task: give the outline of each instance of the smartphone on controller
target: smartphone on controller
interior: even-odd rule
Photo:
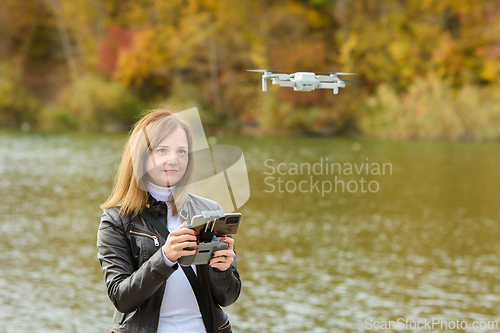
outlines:
[[[213,233],[213,236],[217,236],[217,237],[236,234],[241,220],[241,213],[229,213],[216,218],[213,221],[205,222],[205,219],[203,215],[195,215],[187,226],[187,227],[196,231],[200,235],[204,233]]]
[[[199,245],[192,247],[187,247],[186,250],[199,250],[196,254],[193,255],[180,257],[177,261],[183,266],[207,264],[210,260],[213,253],[217,251],[226,249],[227,243],[221,240],[223,236],[236,234],[241,220],[241,213],[234,213],[224,214],[222,210],[217,211],[203,212],[203,215],[195,215],[187,226],[189,228],[196,231]]]

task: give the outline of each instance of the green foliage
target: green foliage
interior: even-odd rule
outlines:
[[[6,63],[0,63],[0,126],[18,127],[23,123],[33,124],[37,122],[37,113],[39,109],[39,103],[22,84],[19,67],[13,66]]]
[[[197,107],[206,132],[212,132],[217,128],[224,126],[222,119],[216,115],[218,114],[210,109],[210,108],[203,99],[202,88],[198,85],[188,83],[182,82],[175,82],[172,86],[172,91],[167,98],[162,99],[155,103],[153,103],[153,107],[164,107],[174,112],[180,111],[192,108]]]
[[[424,78],[419,78],[409,87],[407,92],[399,94],[387,84],[380,85],[374,96],[368,98],[359,122],[359,127],[366,135],[375,137],[393,139],[455,139],[496,140],[500,139],[500,95],[497,91],[500,87],[500,82],[490,89],[482,89],[472,85],[467,85],[455,91],[450,82],[443,81],[435,76]]]
[[[49,106],[44,109],[44,126],[48,128],[60,127],[72,129],[89,130],[100,130],[121,125],[124,129],[126,125],[133,123],[134,117],[140,113],[143,106],[134,96],[130,94],[122,84],[118,82],[108,81],[101,77],[93,75],[87,74],[74,81],[72,85],[68,86],[61,96],[59,103],[54,106]]]

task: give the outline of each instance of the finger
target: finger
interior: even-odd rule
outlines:
[[[196,236],[188,234],[182,234],[184,235],[175,236],[173,240],[174,243],[181,243],[193,241],[197,241],[197,240]]]
[[[220,256],[215,256],[211,258],[211,262],[214,263],[219,263],[217,262],[223,263],[227,263],[231,264],[234,260],[234,256],[226,255],[218,255]]]
[[[180,257],[193,255],[199,252],[197,251],[199,250],[180,250],[182,251],[178,251],[177,253],[179,256]]]
[[[223,265],[219,263],[212,263],[214,264],[209,264],[210,267],[216,269],[220,270],[221,271],[225,271],[230,266]]]
[[[234,239],[230,237],[224,237],[220,239],[228,244],[227,250],[233,250],[234,248]]]
[[[191,247],[183,248],[178,251],[182,256],[191,255],[197,253],[198,253],[199,250],[197,248]],[[186,249],[188,248],[189,248],[190,249]]]
[[[184,256],[193,255],[198,252],[197,248],[198,242],[185,242],[181,243],[177,242],[172,242],[169,236],[170,241],[166,242],[162,250],[169,261],[176,262],[178,258]],[[184,249],[188,247],[190,249]]]
[[[226,264],[227,262],[228,261],[223,258],[225,257],[218,257],[216,258],[212,258],[209,263],[209,265],[213,266],[214,265]]]
[[[188,247],[186,248],[173,248],[173,252],[174,252],[177,258],[185,256],[195,255],[199,251],[194,247]],[[187,249],[188,248],[190,249]]]
[[[196,235],[197,235],[197,232],[195,230],[188,228],[181,228],[182,226],[182,224],[179,228],[171,232],[170,234],[173,235],[177,236],[185,234]]]
[[[213,258],[217,257],[221,257],[234,258],[235,254],[234,251],[230,250],[221,250],[214,252],[212,256]]]
[[[222,271],[226,271],[231,265],[232,264],[232,260],[228,260],[224,262],[217,261],[213,259],[209,262],[209,266],[213,268],[216,268]]]
[[[173,246],[174,250],[179,251],[183,251],[187,248],[193,248],[197,246],[199,244],[196,242],[181,242],[183,243],[179,243],[173,244]],[[193,249],[187,249],[189,250],[185,250],[186,251],[190,251]]]
[[[189,246],[185,243],[193,243],[198,246],[196,237],[191,235],[180,235],[182,236],[169,235],[169,237],[166,243],[167,243],[172,247],[182,244],[183,245],[179,247],[184,247]]]

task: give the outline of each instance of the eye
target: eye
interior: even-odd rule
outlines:
[[[181,155],[185,155],[187,152],[187,150],[183,149],[181,149],[177,152]]]
[[[166,149],[162,148],[160,148],[156,150],[158,152],[156,153],[162,154],[166,153]]]

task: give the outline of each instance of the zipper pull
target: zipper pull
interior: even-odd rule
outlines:
[[[155,246],[159,246],[159,241],[157,236],[152,236],[153,240],[154,240],[154,244]]]

